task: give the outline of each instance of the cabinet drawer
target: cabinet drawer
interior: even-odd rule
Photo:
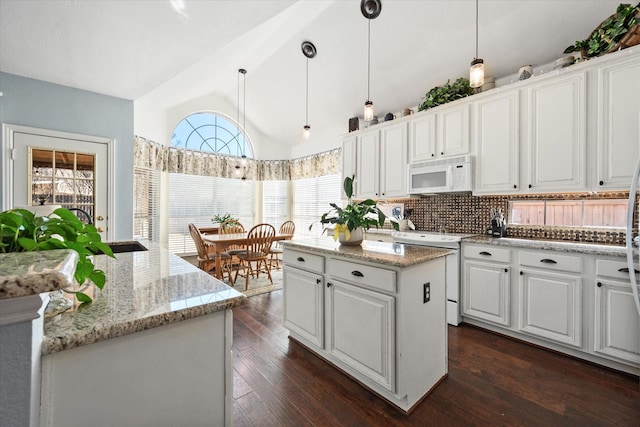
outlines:
[[[622,260],[618,261],[610,260],[596,259],[596,275],[599,276],[607,277],[629,281],[630,277],[627,262]],[[636,277],[640,276],[640,270],[636,263],[635,268]]]
[[[285,249],[283,253],[283,262],[287,265],[296,267],[308,271],[320,273],[324,273],[324,258],[325,257],[295,250]]]
[[[522,251],[520,254],[520,265],[547,269],[550,270],[558,270],[570,272],[581,273],[582,271],[582,257],[578,256],[562,255],[549,251],[543,253],[539,252],[530,252]]]
[[[463,256],[466,258],[480,259],[480,260],[497,262],[510,263],[511,261],[511,249],[498,248],[491,246],[475,246],[463,245]]]
[[[381,290],[389,292],[396,292],[396,275],[395,271],[388,270],[370,266],[334,259],[330,259],[328,265],[328,271],[331,276],[343,281]]]

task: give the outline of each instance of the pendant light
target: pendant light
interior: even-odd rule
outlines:
[[[304,41],[301,46],[302,51],[306,59],[306,115],[305,124],[303,128],[303,140],[310,140],[310,128],[308,118],[308,110],[309,104],[308,100],[309,96],[309,59],[316,57],[317,51],[315,46],[312,42]]]
[[[478,0],[476,0],[476,40],[475,57],[471,63],[470,72],[470,76],[469,80],[471,88],[476,88],[481,87],[484,83],[484,62],[482,58],[478,58]]]
[[[367,77],[367,98],[364,105],[364,121],[372,121],[374,117],[374,110],[373,103],[370,99],[370,65],[371,41],[370,32],[371,20],[379,16],[381,9],[381,0],[361,0],[360,10],[364,17],[368,19],[368,54]]]
[[[246,132],[246,76],[247,70],[242,68],[238,69],[239,73],[243,75],[243,124],[242,128],[243,136],[243,140],[241,160],[241,165],[244,169],[247,165],[247,158],[244,151],[246,144],[246,136],[245,138]],[[247,179],[243,174],[243,180]]]

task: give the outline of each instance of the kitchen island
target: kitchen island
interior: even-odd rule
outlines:
[[[284,322],[290,332],[289,336],[405,412],[409,412],[447,375],[447,336],[445,282],[445,262],[450,250],[365,240],[361,246],[344,246],[325,238],[296,241],[283,242],[284,282]]]
[[[105,271],[108,280],[102,291],[92,288],[87,291],[93,299],[92,304],[76,305],[72,310],[45,319],[42,349],[41,426],[129,425],[230,425],[232,421],[232,307],[247,303],[245,296],[156,244],[146,244],[148,251],[118,253],[116,260],[101,254],[95,257],[96,267]]]

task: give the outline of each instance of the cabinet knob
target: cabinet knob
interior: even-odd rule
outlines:
[[[601,282],[597,282],[597,287],[602,287],[602,283]]]
[[[508,272],[508,268],[505,268],[504,271],[506,274]]]
[[[604,185],[604,181],[600,180],[602,181],[599,181],[599,185],[602,185],[600,186]]]
[[[328,288],[332,286],[332,283],[331,282],[327,282],[327,286]]]
[[[383,197],[385,194],[386,193],[382,193]]]
[[[435,157],[435,154],[433,153],[432,152],[431,157]]]
[[[316,278],[316,283],[319,284],[320,284],[322,280],[319,278],[317,280]]]
[[[532,185],[530,184],[529,183],[528,188],[532,188]]]
[[[515,183],[513,186],[514,189],[517,189],[517,185]]]
[[[524,275],[524,272],[522,271],[521,270],[519,274],[522,276]]]
[[[444,152],[441,152],[441,155],[444,155]]]

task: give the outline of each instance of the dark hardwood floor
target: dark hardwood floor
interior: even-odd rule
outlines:
[[[234,426],[562,426],[640,426],[640,387],[637,377],[619,373],[535,347],[469,326],[449,327],[449,376],[407,416],[295,342],[290,341],[282,320],[282,290],[249,298],[248,305],[234,309]]]

